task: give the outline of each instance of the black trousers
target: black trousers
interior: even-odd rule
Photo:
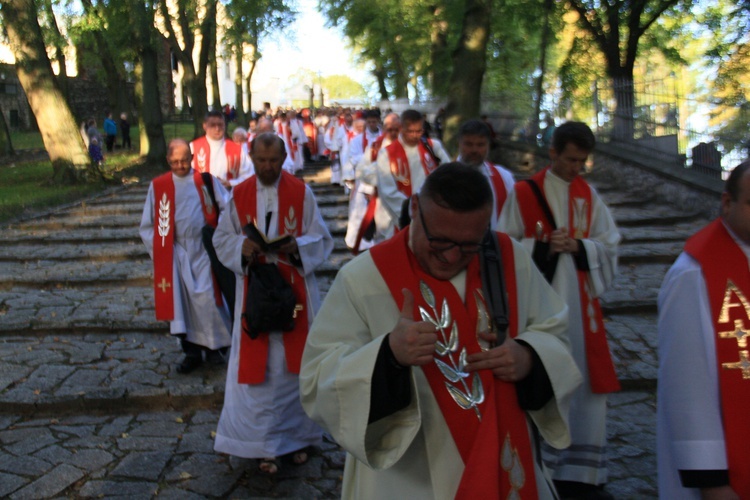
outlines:
[[[215,230],[212,226],[206,225],[202,231],[202,240],[210,260],[212,269],[218,281],[221,292],[225,299],[228,305],[232,321],[234,321],[235,293],[236,279],[235,273],[224,266],[219,260],[216,254],[212,241]]]

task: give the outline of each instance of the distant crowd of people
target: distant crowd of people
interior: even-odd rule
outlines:
[[[614,283],[620,234],[608,207],[583,177],[597,141],[584,122],[550,123],[549,166],[517,183],[509,170],[488,160],[495,134],[486,117],[466,121],[459,127],[457,152],[449,153],[440,140],[445,114],[439,111],[430,135],[423,113],[412,109],[399,114],[372,109],[264,110],[227,136],[228,110],[209,111],[203,123],[205,135],[190,142],[176,138],[168,146],[169,172],[154,179],[149,188],[139,231],[153,261],[156,319],[168,321],[185,354],[176,370],[187,375],[205,365],[227,365],[225,400],[214,442],[215,451],[257,460],[259,472],[273,475],[286,464],[305,464],[326,432],[347,451],[342,494],[343,498],[607,498],[607,394],[620,390],[598,298]],[[659,475],[665,498],[743,498],[750,494],[747,467],[742,459],[746,432],[741,425],[750,373],[743,331],[750,322],[750,251],[750,174],[746,164],[730,177],[722,203],[722,218],[690,241],[660,293]],[[340,270],[321,304],[315,271],[327,261],[335,244],[311,189],[298,175],[308,161],[329,160],[332,184],[350,195],[345,244],[357,256]]]

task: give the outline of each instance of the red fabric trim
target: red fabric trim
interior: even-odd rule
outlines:
[[[370,196],[370,197],[366,211],[360,224],[352,251],[353,255],[358,255],[360,252],[359,248],[362,240],[367,229],[373,221],[375,215],[378,196],[377,198],[377,192]]]
[[[411,175],[410,166],[403,146],[399,140],[395,140],[386,147],[388,154],[390,165],[390,169],[396,183],[398,191],[405,195],[408,199],[412,194]],[[418,145],[418,149],[422,167],[424,171],[425,175],[429,175],[437,166],[431,155],[420,141]],[[429,141],[431,146],[433,142]]]
[[[495,196],[496,210],[496,217],[499,217],[504,203],[507,198],[507,189],[500,174],[495,167],[495,166],[488,162],[485,162],[490,173],[489,178]]]
[[[484,388],[485,401],[477,406],[482,415],[481,422],[473,409],[464,410],[456,404],[446,387],[448,380],[434,362],[420,367],[425,374],[465,465],[456,498],[506,498],[512,490],[510,475],[501,466],[501,451],[507,435],[512,451],[518,453],[518,459],[524,470],[526,481],[517,490],[522,497],[536,498],[537,494],[533,460],[525,413],[518,406],[515,385],[497,380],[489,370],[478,372]],[[403,306],[403,287],[411,290],[415,300],[414,318],[421,318],[419,306],[435,314],[420,292],[420,281],[425,282],[434,294],[436,307],[440,313],[444,299],[449,307],[454,323],[458,325],[459,343],[469,354],[480,350],[476,335],[478,312],[476,291],[481,289],[478,256],[472,260],[467,269],[466,302],[462,301],[450,282],[435,279],[421,269],[407,244],[409,227],[370,250],[374,262],[386,283],[399,309]],[[503,256],[503,264],[508,286],[510,301],[509,305],[510,321],[509,333],[513,338],[518,334],[517,297],[512,245],[507,235],[499,235]],[[447,361],[447,357],[436,355],[435,358]],[[473,376],[466,380],[472,385]],[[487,480],[497,476],[497,481]]]
[[[288,372],[299,374],[302,354],[308,331],[307,298],[304,274],[295,267],[281,262],[277,262],[280,273],[291,286],[302,310],[297,313],[294,330],[284,333],[283,337]],[[305,183],[287,172],[282,171],[278,186],[278,234],[302,235],[302,220],[304,213]],[[265,380],[268,352],[268,332],[262,332],[257,339],[252,339],[247,335],[241,334],[238,379],[240,384],[259,384]],[[241,226],[257,219],[257,177],[253,176],[233,189],[233,196]],[[242,301],[244,315],[245,311],[245,300],[248,284],[247,274],[244,278],[244,285]],[[288,262],[288,256],[279,253],[279,259]]]
[[[377,160],[378,153],[382,145],[385,138],[384,134],[378,137],[371,145],[370,158],[371,164]]]
[[[736,331],[738,326],[746,332],[750,326],[750,306],[748,302],[750,290],[750,271],[747,257],[731,236],[721,220],[717,219],[688,240],[684,250],[700,263],[707,288],[714,326],[714,336],[716,347],[722,417],[729,470],[730,484],[740,498],[750,498],[750,469],[747,464],[749,459],[747,445],[750,441],[750,428],[747,424],[747,416],[750,411],[750,379],[743,378],[743,370],[733,364],[748,358],[748,346],[742,346],[737,337],[727,333]]]
[[[588,277],[586,271],[577,270],[585,349],[591,389],[593,393],[607,393],[619,391],[620,387],[607,341],[603,317],[599,300],[592,297],[588,290]],[[570,237],[578,239],[588,238],[591,225],[592,209],[592,196],[590,187],[581,177],[577,177],[569,184],[567,229]],[[527,182],[519,182],[514,185],[524,226],[524,237],[548,242],[552,230],[543,211]],[[579,215],[585,218],[585,230],[575,230],[576,224],[576,199],[584,199],[584,213]],[[547,167],[532,177],[544,195],[544,182],[545,176],[550,167]],[[593,309],[593,317],[588,313]]]
[[[199,173],[207,172],[211,173],[210,163],[211,155],[210,145],[205,135],[196,139],[191,142],[193,153],[192,167]],[[237,179],[239,176],[239,170],[241,159],[241,146],[231,141],[224,140],[224,148],[227,161],[227,180]]]
[[[175,188],[171,171],[153,179],[154,197],[154,224],[153,247],[154,279],[154,291],[156,319],[170,321],[174,319],[174,287],[173,272],[174,264],[173,260],[175,220]],[[159,235],[161,230],[164,235]]]

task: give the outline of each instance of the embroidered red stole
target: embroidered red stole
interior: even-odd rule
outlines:
[[[464,464],[464,470],[456,495],[460,499],[493,498],[537,498],[533,457],[525,414],[518,405],[515,385],[496,379],[490,370],[475,372],[478,376],[456,377],[454,368],[460,364],[461,351],[465,349],[467,354],[481,350],[477,341],[478,319],[488,310],[483,298],[478,256],[473,259],[467,269],[466,298],[463,302],[451,283],[433,278],[421,269],[407,243],[409,227],[370,250],[373,260],[386,283],[399,309],[403,303],[402,288],[408,288],[414,295],[414,319],[421,318],[420,306],[437,320],[449,318],[444,335],[438,334],[439,341],[449,346],[452,327],[457,327],[458,340],[456,349],[441,355],[436,350],[435,361],[421,367],[444,417]],[[509,335],[515,337],[519,330],[516,284],[512,243],[507,235],[497,233],[500,244],[506,283],[508,291]],[[456,401],[462,397],[464,401],[477,400],[478,383],[484,389],[484,400],[464,409]],[[421,291],[423,282],[431,292],[426,295]]]
[[[279,121],[277,128],[278,135],[283,138],[287,146],[290,158],[294,161],[295,159],[297,148],[296,143],[292,140],[291,133],[291,124]]]
[[[153,242],[154,282],[156,320],[170,321],[174,319],[173,270],[174,238],[176,205],[175,196],[175,187],[171,171],[158,177],[153,180],[155,205],[153,213],[158,214],[158,223],[156,220]],[[218,216],[209,195],[200,173],[194,170],[193,176],[195,185],[198,192],[202,210],[206,223],[216,227]],[[221,293],[214,277],[214,293],[217,301],[217,305],[221,305]]]
[[[283,278],[291,285],[300,308],[297,312],[294,330],[283,333],[287,371],[299,374],[302,354],[308,331],[307,295],[304,274],[292,265],[288,264],[288,258],[283,254],[279,254],[279,260],[276,264]],[[302,233],[302,220],[304,211],[305,183],[283,170],[278,185],[278,235],[291,234],[299,237]],[[242,335],[240,342],[238,381],[243,384],[260,384],[265,380],[268,352],[269,332],[262,332],[255,340],[246,335]],[[257,177],[253,176],[233,189],[233,197],[241,226],[258,220],[257,207]],[[245,300],[249,283],[247,274],[244,279],[244,287],[242,301],[244,315],[245,311]],[[243,329],[247,326],[243,318]],[[264,221],[265,213],[259,218]],[[257,226],[264,229],[264,224]]]
[[[619,391],[620,386],[608,346],[601,307],[598,299],[591,296],[586,271],[577,269],[585,349],[591,389],[593,393],[607,393]],[[570,237],[578,239],[588,238],[591,225],[592,207],[591,188],[582,178],[577,177],[569,184],[568,203],[568,216],[567,227]],[[548,242],[553,229],[531,188],[526,182],[518,182],[514,186],[524,224],[525,237]],[[531,177],[544,195],[544,180],[549,166]]]
[[[390,165],[390,169],[396,183],[398,190],[408,198],[412,195],[411,177],[411,173],[409,164],[404,147],[399,140],[395,140],[385,148],[388,154]],[[437,166],[431,155],[420,141],[418,145],[419,156],[422,168],[424,169],[425,175],[429,175]]]
[[[193,155],[192,167],[199,173],[207,172],[211,174],[211,168],[210,164],[211,152],[208,140],[204,135],[192,141]],[[241,162],[242,149],[240,145],[231,141],[224,140],[224,148],[227,164],[227,180],[230,180],[239,178],[239,170]]]
[[[747,445],[750,441],[750,428],[747,424],[747,416],[750,409],[750,352],[747,345],[747,337],[750,332],[750,303],[747,295],[750,291],[750,271],[747,257],[731,236],[721,220],[717,219],[688,240],[684,250],[700,263],[707,288],[714,327],[722,416],[729,472],[730,484],[740,498],[750,498],[750,471]]]
[[[508,194],[507,189],[500,174],[495,167],[495,166],[488,162],[484,162],[489,172],[489,179],[495,196],[496,212],[496,217],[499,217]]]
[[[359,248],[364,235],[368,228],[374,220],[377,206],[377,189],[376,187],[374,193],[370,196],[366,210],[359,228],[352,253],[357,256],[360,252]],[[370,146],[370,163],[374,163],[376,161],[378,153],[385,137],[382,133],[378,138],[376,138]],[[366,133],[363,136],[363,151],[365,151],[368,144]]]

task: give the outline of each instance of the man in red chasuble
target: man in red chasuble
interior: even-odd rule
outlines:
[[[419,192],[411,196],[412,223],[394,236],[355,258],[340,270],[311,329],[302,360],[300,388],[304,410],[347,450],[342,498],[476,499],[554,498],[554,487],[536,451],[539,437],[560,448],[570,444],[567,416],[569,398],[581,379],[564,332],[567,325],[567,307],[544,280],[523,248],[505,235],[488,231],[493,208],[493,193],[485,176],[473,167],[455,162],[435,168]],[[507,318],[493,323],[495,309],[483,292],[482,269],[488,264],[480,250],[496,238],[494,264],[489,268],[498,278],[498,316]]]
[[[747,339],[750,329],[750,161],[745,161],[731,172],[721,196],[721,216],[686,241],[684,250],[665,277],[659,295],[658,347],[659,351],[657,430],[659,497],[666,499],[713,499],[732,500],[750,497],[750,458],[748,454],[750,427],[747,420],[750,413],[750,357]]]

